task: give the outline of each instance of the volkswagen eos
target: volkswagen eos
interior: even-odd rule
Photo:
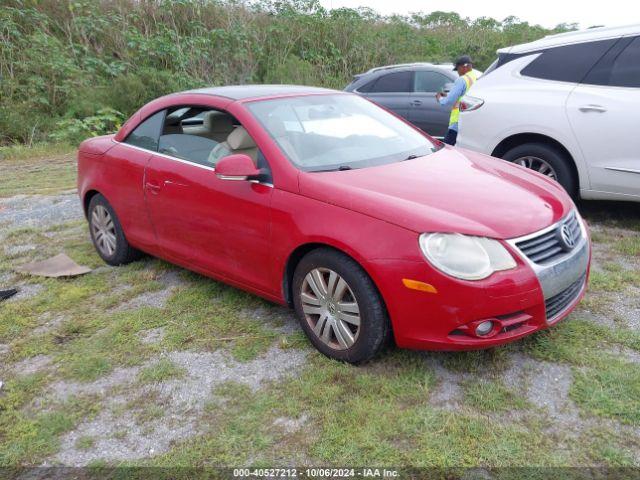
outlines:
[[[91,138],[80,145],[78,157],[78,189],[89,224],[92,241],[103,260],[112,265],[126,264],[145,252],[295,309],[300,325],[316,348],[330,357],[355,363],[370,359],[392,340],[402,348],[441,350],[479,349],[506,343],[548,327],[563,319],[578,303],[586,288],[591,254],[588,228],[560,184],[538,173],[480,154],[445,146],[384,109],[357,95],[319,88],[262,85],[208,88],[172,94],[152,101],[132,116],[115,135]]]

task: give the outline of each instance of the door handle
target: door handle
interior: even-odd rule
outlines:
[[[154,194],[158,194],[162,186],[148,182],[146,182],[145,185],[146,189],[150,191],[150,192]]]
[[[579,110],[586,113],[591,111],[603,113],[607,111],[607,109],[600,105],[589,104],[591,105],[586,105],[579,107]]]
[[[412,106],[421,106],[423,102],[420,100],[413,100],[411,103]]]

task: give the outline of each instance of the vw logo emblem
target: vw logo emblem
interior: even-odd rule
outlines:
[[[568,225],[564,224],[561,228],[559,234],[560,232],[560,239],[565,250],[572,250],[575,246],[576,242],[571,233],[571,231]]]

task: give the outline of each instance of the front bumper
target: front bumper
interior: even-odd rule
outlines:
[[[435,350],[465,350],[485,348],[511,342],[561,321],[574,309],[584,295],[588,279],[591,252],[588,231],[581,220],[582,239],[572,251],[545,265],[535,264],[515,246],[520,238],[506,242],[518,264],[515,269],[495,273],[485,280],[474,282],[458,280],[441,273],[425,262],[404,260],[381,260],[372,262],[370,266],[384,297],[391,320],[397,346],[404,348]],[[437,292],[431,293],[408,289],[402,283],[406,278],[431,284]],[[473,326],[487,320],[494,322],[495,327],[490,336],[479,337],[472,334]]]

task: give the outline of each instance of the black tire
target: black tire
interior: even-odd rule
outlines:
[[[526,143],[515,147],[507,151],[502,157],[503,159],[511,162],[515,162],[524,157],[536,157],[543,160],[554,169],[558,181],[569,194],[571,196],[575,198],[578,192],[578,181],[574,170],[571,163],[572,161],[566,154],[556,147],[542,143]]]
[[[97,194],[92,197],[88,207],[87,216],[91,238],[97,252],[100,256],[107,264],[115,266],[126,264],[136,260],[142,256],[142,252],[130,246],[125,236],[121,225],[115,212],[103,195]],[[96,239],[96,234],[94,226],[95,221],[94,212],[100,211],[99,206],[108,212],[113,223],[113,228],[115,236],[115,247],[112,253],[105,252]]]
[[[331,358],[356,364],[368,361],[378,354],[391,340],[392,333],[386,308],[379,293],[372,280],[359,264],[347,255],[329,248],[320,248],[310,252],[299,262],[294,273],[292,285],[294,306],[300,324],[313,345],[322,353]],[[349,348],[343,349],[332,348],[321,340],[319,336],[314,332],[303,310],[302,301],[302,294],[305,277],[312,271],[317,268],[330,270],[338,274],[347,284],[359,308],[360,324],[355,341]]]

